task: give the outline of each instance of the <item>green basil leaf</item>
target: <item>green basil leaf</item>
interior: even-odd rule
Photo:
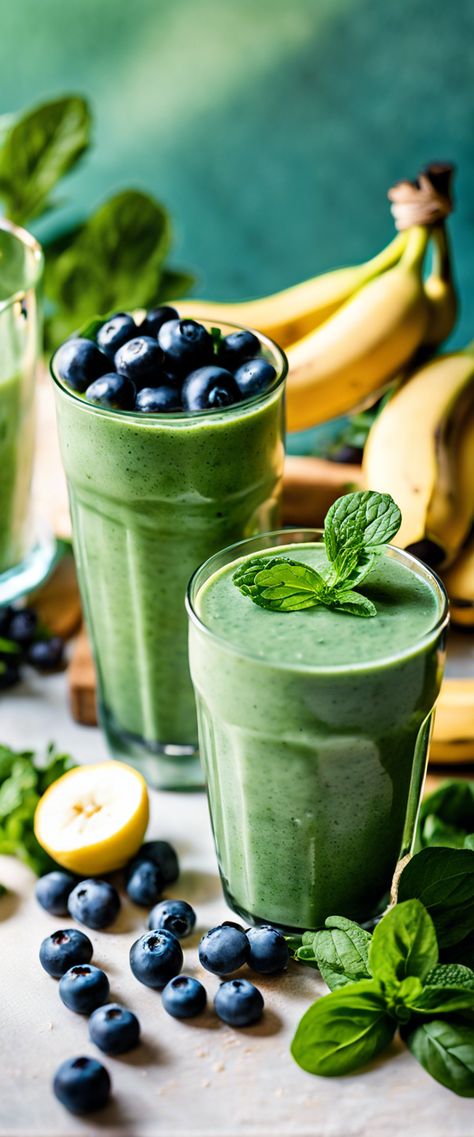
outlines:
[[[422,850],[413,856],[402,872],[398,884],[398,900],[403,901],[415,897],[419,899],[428,911],[434,923],[440,948],[448,947],[463,940],[474,929],[474,852],[467,849],[453,849],[437,847],[431,847]]]
[[[434,968],[426,977],[422,991],[411,1000],[411,1005],[414,1011],[421,1014],[450,1013],[454,1011],[474,1009],[474,972],[468,967],[459,964],[443,965]]]
[[[438,962],[438,947],[434,924],[420,900],[413,899],[397,905],[386,913],[374,931],[369,953],[369,967],[373,976],[387,987],[395,987],[410,975],[423,980]]]
[[[331,916],[325,919],[325,928],[313,934],[313,950],[321,975],[331,990],[363,978],[370,978],[368,963],[369,947],[371,940],[371,935],[356,923],[343,917]]]
[[[370,491],[360,491],[339,497],[330,508],[326,516],[324,528],[324,536],[328,558],[332,562],[336,562],[339,556],[346,554],[349,548],[363,548],[375,554],[396,535],[401,523],[401,512],[389,494],[381,494]]]
[[[423,987],[420,979],[415,976],[409,976],[400,983],[391,985],[385,990],[387,1009],[388,1013],[399,1023],[408,1023],[413,1014],[413,1005],[416,1000],[421,997]]]
[[[10,116],[0,131],[0,197],[4,202],[6,215],[17,223],[23,224],[46,210],[49,206],[50,195],[57,182],[74,167],[90,144],[91,116],[87,102],[80,96],[72,95],[46,102],[18,115]]]
[[[434,1019],[403,1032],[403,1036],[412,1054],[429,1074],[440,1083],[460,1096],[474,1097],[474,1026],[460,1019]]]
[[[395,1021],[387,1014],[384,998],[377,983],[372,980],[362,980],[344,987],[318,999],[308,1010],[300,1021],[291,1045],[291,1053],[297,1064],[310,1073],[325,1076],[338,1076],[348,1073],[369,1062],[390,1043],[396,1028]]]
[[[474,783],[456,780],[452,780],[445,783],[425,798],[421,805],[418,828],[418,846],[423,847],[431,845],[446,845],[452,847],[463,847],[467,836],[474,834]]]

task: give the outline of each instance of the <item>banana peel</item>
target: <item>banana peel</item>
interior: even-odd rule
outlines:
[[[453,564],[443,575],[443,579],[450,601],[451,622],[459,627],[474,628],[474,530]],[[474,690],[472,697],[474,702]]]
[[[432,763],[467,763],[474,762],[474,677],[472,678],[445,678],[443,682],[436,706],[434,725],[429,757]]]

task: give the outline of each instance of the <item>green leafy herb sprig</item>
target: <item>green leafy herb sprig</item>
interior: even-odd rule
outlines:
[[[36,840],[33,827],[35,810],[41,796],[50,785],[76,764],[69,755],[58,752],[51,744],[44,755],[28,751],[18,752],[5,745],[0,745],[0,854],[12,855],[22,859],[38,876],[56,866]]]
[[[233,583],[258,606],[272,611],[289,612],[321,605],[343,613],[364,617],[376,616],[376,607],[370,599],[356,590],[370,571],[387,544],[396,535],[401,523],[400,510],[389,494],[381,494],[370,491],[359,491],[342,496],[336,500],[327,513],[324,526],[324,541],[330,568],[324,575],[308,565],[284,556],[256,557],[246,560],[233,575]]]
[[[331,993],[318,999],[307,1011],[298,1025],[291,1048],[294,1059],[307,1072],[325,1076],[346,1074],[368,1063],[389,1045],[397,1029],[413,1055],[433,1078],[460,1096],[474,1097],[474,961],[471,950],[474,925],[474,853],[469,850],[430,848],[414,856],[400,876],[397,904],[384,915],[372,935],[353,921],[335,915],[327,918],[323,929],[287,939],[294,958],[319,969]]]
[[[424,799],[420,811],[417,838],[417,848],[432,846],[443,846],[474,849],[474,783],[460,780],[449,780]]]

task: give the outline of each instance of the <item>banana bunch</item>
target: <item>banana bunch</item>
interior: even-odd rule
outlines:
[[[455,624],[464,627],[474,627],[474,529],[461,549],[455,561],[443,574],[443,580],[450,599],[451,620]],[[473,713],[474,711],[474,697],[473,699]]]

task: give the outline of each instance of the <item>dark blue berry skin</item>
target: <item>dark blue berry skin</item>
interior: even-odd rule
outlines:
[[[182,400],[184,409],[190,411],[202,411],[227,406],[239,401],[241,397],[236,381],[231,373],[223,368],[216,366],[208,366],[199,368],[188,375],[184,382],[182,390]]]
[[[173,883],[179,878],[179,864],[176,852],[169,842],[162,840],[155,840],[153,841],[145,842],[140,848],[129,865],[129,870],[132,865],[141,860],[151,860],[157,865],[161,872],[165,886]]]
[[[120,909],[120,899],[116,889],[106,881],[91,878],[79,882],[69,896],[68,905],[69,914],[77,921],[95,930],[101,929],[113,923],[117,916]]]
[[[133,381],[123,375],[113,372],[105,375],[96,380],[86,388],[85,396],[88,401],[111,409],[130,410],[134,408],[136,395],[136,388]]]
[[[289,952],[287,943],[283,935],[276,929],[268,924],[262,926],[249,928],[246,933],[250,949],[248,961],[250,967],[262,974],[275,974],[283,970],[287,967],[289,959]]]
[[[156,905],[149,914],[148,927],[152,929],[167,930],[171,932],[179,939],[186,937],[190,934],[196,923],[196,914],[192,907],[184,900],[163,900]]]
[[[174,387],[167,385],[163,385],[155,388],[144,388],[137,393],[136,400],[135,409],[144,413],[165,413],[174,412],[182,410],[182,405],[179,390]]]
[[[47,672],[55,670],[61,667],[64,661],[64,642],[62,638],[58,636],[54,636],[49,639],[36,641],[31,644],[28,650],[27,657],[28,662],[38,670]]]
[[[55,978],[60,978],[74,965],[88,964],[92,958],[93,948],[91,941],[85,934],[75,929],[60,929],[42,941],[39,952],[39,958],[42,965],[49,975]]]
[[[247,962],[249,954],[249,944],[244,931],[227,924],[218,926],[208,931],[201,939],[198,951],[199,959],[203,967],[212,972],[219,975],[226,975],[237,970]]]
[[[165,355],[165,368],[171,370],[174,374],[186,375],[192,370],[211,362],[213,357],[213,341],[211,336],[202,325],[191,319],[177,319],[164,323],[158,333],[158,342]]]
[[[161,327],[169,321],[178,319],[178,312],[173,307],[167,306],[161,306],[148,311],[146,316],[140,328],[140,333],[156,338]]]
[[[219,363],[231,371],[235,371],[239,367],[245,362],[258,356],[260,351],[260,343],[257,336],[250,331],[240,330],[229,334],[223,339],[219,347],[218,356]]]
[[[207,998],[205,987],[196,979],[185,975],[180,975],[170,980],[163,991],[162,998],[164,1008],[171,1016],[181,1019],[191,1018],[199,1014],[205,1009]]]
[[[116,353],[123,344],[138,335],[139,331],[135,322],[132,316],[126,313],[117,313],[106,321],[98,331],[96,339],[98,347],[113,360]]]
[[[33,641],[35,637],[38,623],[38,618],[36,613],[32,608],[25,608],[14,611],[9,623],[8,637],[21,647],[28,647]]]
[[[163,354],[155,338],[140,335],[130,340],[119,349],[114,358],[116,371],[133,381],[138,391],[144,387],[151,387],[159,385],[162,381],[163,363]]]
[[[111,1087],[110,1077],[104,1066],[95,1059],[88,1057],[80,1057],[65,1060],[59,1067],[53,1081],[53,1090],[56,1097],[62,1105],[72,1113],[78,1115],[90,1113],[103,1108],[110,1097]]]
[[[164,888],[164,880],[159,868],[153,861],[138,861],[132,865],[126,876],[126,892],[133,903],[146,907],[156,903]]]
[[[235,373],[235,380],[239,388],[241,398],[248,398],[254,396],[263,392],[270,387],[276,376],[275,368],[265,360],[260,358],[250,360],[243,364]]]
[[[231,1026],[238,1027],[246,1027],[254,1024],[261,1018],[264,1007],[264,1000],[260,991],[246,979],[237,978],[226,981],[220,986],[215,996],[214,1005],[217,1014],[221,1020]]]
[[[40,877],[35,886],[35,896],[40,905],[52,915],[60,916],[68,914],[68,896],[77,883],[77,877],[70,873],[60,870],[55,870]]]
[[[110,358],[98,348],[94,342],[85,338],[77,337],[66,341],[54,355],[54,370],[64,382],[75,391],[83,393],[92,382],[110,370]]]
[[[149,931],[139,938],[132,946],[130,953],[130,964],[132,972],[137,979],[146,986],[157,989],[165,987],[169,980],[180,973],[183,962],[183,954],[178,939],[171,933],[167,931]]]
[[[119,1004],[111,1003],[99,1007],[92,1014],[89,1020],[89,1037],[101,1050],[110,1055],[117,1055],[128,1051],[138,1045],[140,1034],[140,1024],[135,1014]]]
[[[62,977],[59,984],[59,993],[62,1001],[68,1008],[76,1013],[88,1015],[107,1000],[109,996],[109,982],[107,976],[103,970],[90,964],[76,964],[67,971]]]

